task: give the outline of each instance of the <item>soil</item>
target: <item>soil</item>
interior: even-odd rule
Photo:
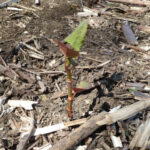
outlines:
[[[75,14],[83,10],[79,1],[73,1],[62,0],[64,1],[41,0],[41,6],[35,6],[34,1],[28,0],[22,0],[19,5],[35,9],[35,12],[28,9],[23,9],[23,11],[10,11],[6,8],[0,8],[0,55],[1,57],[0,64],[4,66],[4,62],[19,76],[16,80],[7,76],[1,72],[0,93],[1,97],[11,89],[12,93],[8,99],[27,100],[32,100],[38,102],[31,111],[24,110],[23,108],[18,108],[1,118],[0,125],[0,146],[4,149],[15,150],[19,142],[20,134],[19,128],[14,128],[21,125],[20,116],[29,116],[32,111],[34,115],[35,127],[41,127],[83,118],[89,118],[103,111],[109,111],[113,108],[119,105],[123,107],[136,102],[126,85],[127,82],[136,83],[140,83],[149,86],[149,57],[144,53],[136,51],[127,47],[127,42],[122,31],[121,25],[124,19],[120,19],[107,15],[100,15],[96,17],[89,17],[97,22],[98,26],[89,25],[87,34],[83,45],[81,49],[81,54],[77,61],[78,65],[73,74],[73,84],[76,85],[83,81],[89,82],[94,87],[86,92],[82,92],[76,96],[73,102],[73,117],[71,120],[67,114],[67,96],[59,96],[57,95],[67,91],[66,78],[64,67],[64,58],[58,47],[48,39],[56,38],[61,41],[78,26],[81,21],[86,18],[79,17]],[[138,124],[133,124],[129,121],[123,121],[110,126],[105,126],[99,129],[77,145],[87,145],[87,150],[98,150],[110,148],[114,150],[110,137],[110,131],[116,130],[115,136],[122,136],[122,132],[118,129],[113,128],[121,128],[119,124],[126,126],[125,130],[125,138],[123,142],[124,148],[128,149],[129,144],[134,135],[136,130],[133,130],[127,126],[137,128]],[[118,14],[124,18],[132,18],[133,21],[128,21],[132,28],[140,46],[149,45],[149,34],[138,29],[138,25],[149,25],[149,12],[140,13],[134,14],[117,8],[121,5],[112,3],[116,7],[111,7],[111,3],[93,4],[92,8],[100,9],[107,8],[107,12]],[[39,136],[38,141],[35,147],[39,147],[47,142],[53,145],[79,126],[71,127],[66,130],[60,131],[53,133]],[[31,50],[26,47],[21,45],[22,42],[38,49],[44,55],[44,59],[37,59],[29,56]],[[144,113],[140,113],[133,119],[142,122],[149,112],[148,110]],[[30,139],[27,145],[27,149],[37,141],[37,137]],[[97,66],[109,60],[111,61],[102,67]],[[46,88],[43,91],[39,82]],[[52,70],[56,73],[45,73]],[[6,102],[5,109],[9,108]]]

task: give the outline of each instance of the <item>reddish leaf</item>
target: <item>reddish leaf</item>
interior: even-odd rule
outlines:
[[[65,57],[72,58],[77,57],[79,54],[79,52],[75,51],[71,48],[70,48],[65,44],[55,39],[52,40],[59,46],[59,47],[61,51],[65,56]]]
[[[72,88],[76,95],[76,93],[78,93],[88,90],[88,89],[76,88]]]

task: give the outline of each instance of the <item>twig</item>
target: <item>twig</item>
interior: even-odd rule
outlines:
[[[149,55],[146,51],[137,46],[127,45],[126,44],[127,47],[132,49],[138,52],[145,53],[143,54]]]
[[[101,12],[101,15],[104,15],[109,16],[115,18],[119,20],[130,21],[130,22],[134,22],[138,23],[138,20],[130,18],[120,17],[122,16],[117,16],[112,13],[106,12]]]
[[[65,125],[65,126],[69,127],[82,124],[86,122],[88,120],[85,118],[81,119],[80,119],[68,122],[64,123]]]
[[[107,61],[96,66],[78,66],[75,68],[82,69],[92,69],[96,68],[97,69],[102,67],[110,62],[110,60]]]
[[[34,52],[28,52],[29,56],[36,59],[43,60],[44,60],[44,55],[39,54]]]
[[[37,54],[43,55],[43,53],[36,49],[36,48],[29,45],[23,42],[21,42],[20,45],[22,45],[28,48],[34,52],[39,53]]]
[[[36,9],[31,8],[23,6],[19,4],[16,4],[16,3],[11,6],[14,6],[19,7],[28,11],[36,11]]]
[[[1,61],[6,68],[7,65],[3,58],[0,56]]]
[[[33,149],[33,147],[39,143],[40,137],[39,135],[36,140],[27,150],[29,150]]]
[[[35,72],[38,74],[67,74],[63,71],[42,71],[40,72]]]
[[[55,86],[56,84],[56,87],[60,93],[61,90],[58,84],[56,82]]]
[[[7,10],[12,11],[22,11],[24,10],[19,8],[13,7],[7,7]]]
[[[102,63],[102,61],[89,57],[84,57],[87,59],[97,62]]]
[[[143,26],[141,25],[137,27],[139,28],[139,29],[145,32],[150,33],[150,26]]]
[[[30,73],[33,74],[37,75],[42,74],[67,74],[65,72],[61,71],[50,71],[44,70],[37,72],[23,68],[20,66],[13,64],[9,64],[8,63],[9,67],[14,68],[12,67],[18,68],[22,70]]]
[[[148,6],[150,6],[150,1],[143,0],[145,1],[141,0],[105,0],[108,1],[120,3],[124,3],[137,5]]]

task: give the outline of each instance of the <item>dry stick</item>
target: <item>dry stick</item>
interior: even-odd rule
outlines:
[[[37,75],[42,74],[67,74],[65,72],[61,71],[52,71],[42,70],[38,72],[26,69],[21,67],[14,64],[9,64],[7,65],[11,68],[15,68],[20,69],[24,71],[29,72],[29,73]]]
[[[102,61],[89,57],[84,57],[87,59],[97,62],[102,63]]]
[[[43,53],[35,48],[36,47],[33,47],[23,42],[19,43],[26,47],[32,51],[37,53],[38,54],[43,55]]]
[[[3,58],[0,56],[0,59],[4,66],[6,67],[7,65]]]
[[[53,146],[50,150],[66,150],[73,149],[71,148],[79,143],[85,138],[92,134],[93,132],[99,128],[99,126],[106,125],[106,124],[109,125],[116,122],[116,121],[120,120],[124,120],[136,114],[140,111],[149,107],[150,107],[150,101],[140,101],[135,103],[131,105],[130,105],[118,110],[118,111],[111,113],[109,113],[103,112],[98,115],[93,117],[90,119],[85,123],[78,128],[76,129],[72,132],[66,137],[61,140]]]
[[[139,5],[146,6],[150,6],[150,1],[136,0],[105,0],[108,1],[121,3],[125,3]]]
[[[143,54],[149,55],[146,51],[139,47],[138,46],[126,45],[127,47],[132,49],[138,52],[145,53]]]
[[[11,5],[14,6],[19,7],[28,11],[36,11],[36,9],[31,8],[23,6],[23,5],[18,4],[15,3]]]
[[[80,69],[97,69],[102,67],[112,61],[110,60],[107,61],[102,63],[96,66],[78,66],[75,68]]]
[[[150,33],[150,26],[144,26],[141,25],[137,27],[144,32]]]
[[[119,20],[130,21],[130,22],[134,22],[138,23],[139,21],[134,18],[135,19],[123,17],[114,15],[113,13],[103,12],[101,12],[101,16],[102,15],[113,17]]]
[[[33,147],[39,143],[40,137],[41,136],[38,136],[35,142],[31,145],[30,146],[27,150],[29,150],[33,149]]]

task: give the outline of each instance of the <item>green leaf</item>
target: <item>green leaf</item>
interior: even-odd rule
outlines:
[[[137,91],[137,88],[133,87],[131,88],[129,88],[129,92],[133,92]]]
[[[84,89],[90,89],[91,87],[90,83],[86,81],[82,81],[78,84],[80,85],[77,85],[77,88]]]
[[[79,51],[82,45],[85,38],[85,37],[87,30],[88,24],[88,20],[85,20],[81,22],[79,26],[74,30],[76,31],[74,31],[64,39],[64,41],[70,44],[75,51]]]

